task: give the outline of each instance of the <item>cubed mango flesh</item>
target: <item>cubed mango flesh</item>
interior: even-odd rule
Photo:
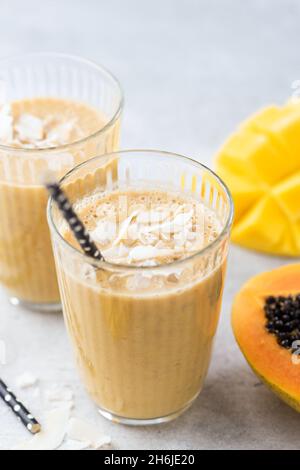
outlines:
[[[228,186],[233,196],[235,207],[235,215],[232,236],[233,241],[248,248],[274,254],[293,256],[300,256],[300,103],[293,104],[289,103],[281,107],[277,106],[270,106],[258,112],[242,123],[235,133],[226,141],[216,156],[215,170]]]

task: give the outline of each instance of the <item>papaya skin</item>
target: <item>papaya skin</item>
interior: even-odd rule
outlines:
[[[237,342],[248,363],[258,377],[278,396],[291,407],[300,412],[300,364],[292,363],[292,355],[290,351],[278,345],[275,335],[270,334],[265,328],[266,320],[265,314],[263,309],[266,296],[284,296],[300,294],[300,264],[290,264],[258,275],[252,278],[246,283],[235,297],[232,309],[232,328]]]

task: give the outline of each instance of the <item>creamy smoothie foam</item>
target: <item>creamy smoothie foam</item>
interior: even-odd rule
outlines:
[[[153,188],[97,193],[83,198],[73,206],[82,219],[107,261],[113,264],[127,265],[132,268],[119,270],[94,268],[88,261],[79,267],[65,260],[56,252],[63,305],[67,326],[74,345],[80,370],[89,393],[103,412],[107,411],[115,417],[146,420],[175,415],[187,407],[199,393],[206,375],[219,314],[225,265],[223,254],[184,260],[208,245],[220,235],[222,225],[216,214],[196,198]],[[62,221],[59,229],[65,239],[77,247],[73,236]]]
[[[96,138],[77,147],[68,149],[68,145],[91,135],[103,127],[107,121],[97,110],[82,103],[57,98],[33,98],[14,102],[0,106],[0,143],[6,147],[0,153],[0,281],[12,296],[31,304],[54,304],[59,302],[59,295],[49,234],[45,213],[48,196],[42,185],[43,174],[50,169],[59,177],[78,163],[104,151],[112,150],[116,147],[118,138],[118,122],[114,125],[108,135],[103,149]],[[52,149],[63,146],[67,146],[58,152],[47,153],[47,149]],[[28,153],[18,154],[18,150],[24,150]],[[39,153],[40,149],[44,151],[43,155]]]

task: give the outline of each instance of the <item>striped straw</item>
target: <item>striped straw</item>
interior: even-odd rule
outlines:
[[[27,429],[29,431],[33,434],[40,432],[41,428],[40,424],[38,422],[20,401],[12,392],[0,378],[0,396],[6,404],[14,413],[19,419],[22,423]]]
[[[77,215],[73,209],[72,206],[64,192],[58,183],[53,182],[49,183],[46,183],[46,187],[63,215],[64,219],[66,220],[70,227],[74,235],[81,247],[84,253],[88,256],[94,259],[99,260],[104,260],[104,258],[86,230],[82,222]]]

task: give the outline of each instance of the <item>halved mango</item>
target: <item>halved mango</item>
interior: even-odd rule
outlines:
[[[235,216],[232,234],[232,240],[246,247],[274,254],[300,256],[300,205],[299,201],[300,189],[300,104],[288,104],[281,107],[271,106],[260,111],[241,124],[240,128],[227,140],[216,156],[216,171],[227,184],[232,193],[235,205]]]

